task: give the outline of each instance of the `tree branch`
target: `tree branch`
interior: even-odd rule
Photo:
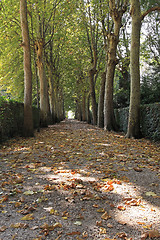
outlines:
[[[146,16],[150,13],[157,10],[160,11],[160,6],[156,6],[154,7],[149,9],[141,15],[141,22],[145,17]]]

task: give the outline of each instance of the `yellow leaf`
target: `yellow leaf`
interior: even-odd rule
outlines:
[[[152,224],[148,225],[143,226],[144,229],[150,229],[152,226]]]
[[[52,208],[50,211],[50,214],[54,214],[55,212],[54,208],[53,210]]]
[[[100,227],[100,234],[106,234],[106,228]]]
[[[14,223],[16,224],[11,224],[10,228],[11,227],[12,228],[27,228],[29,226],[27,224],[19,223]]]
[[[97,212],[104,213],[106,211],[102,208],[98,209],[97,208]]]
[[[27,215],[21,218],[21,220],[33,220],[34,219],[33,214],[27,214]]]
[[[62,224],[58,222],[53,225],[54,228],[59,227],[57,228],[62,228]]]
[[[17,208],[21,206],[23,204],[20,202],[16,202],[15,204],[15,208],[16,206]]]
[[[106,212],[100,217],[105,220],[106,220],[110,218],[112,217],[110,216],[108,216],[110,215]]]
[[[94,208],[98,208],[98,204],[94,204],[93,206]]]

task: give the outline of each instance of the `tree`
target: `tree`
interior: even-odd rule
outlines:
[[[116,57],[117,47],[119,40],[119,34],[122,23],[122,17],[124,13],[127,9],[127,5],[128,1],[123,1],[120,5],[120,1],[110,0],[109,2],[110,14],[112,18],[114,24],[114,28],[113,32],[109,32],[107,36],[108,38],[108,45],[107,70],[106,77],[104,105],[104,128],[107,130],[117,130],[117,128],[114,115],[113,96],[113,83],[115,71],[115,68],[118,62],[117,58]]]
[[[142,41],[140,49],[141,51],[141,58],[143,58],[143,75],[141,81],[141,104],[159,102],[160,96],[160,30],[159,21],[160,13],[158,12],[154,12],[150,15],[149,15],[145,18],[142,30],[142,34],[144,34],[145,38],[143,42]]]
[[[23,50],[20,46],[22,40],[21,33],[20,16],[19,11],[20,1],[13,1],[7,0],[9,1],[1,1],[0,4],[1,8],[0,15],[0,36],[1,34],[0,43],[1,48],[0,53],[0,60],[1,64],[0,71],[0,82],[1,88],[3,88],[9,96],[15,100],[22,101],[24,100],[24,73],[23,64]]]
[[[87,0],[86,2],[83,0],[81,1],[82,5],[81,10],[82,13],[83,23],[86,33],[90,59],[90,64],[89,68],[88,73],[90,88],[90,92],[92,111],[93,125],[97,125],[97,108],[96,89],[96,81],[99,73],[101,61],[102,60],[101,56],[103,51],[103,45],[101,36],[100,31],[101,31],[99,17],[99,4],[97,1]]]
[[[32,78],[31,63],[31,59],[30,42],[28,25],[27,16],[27,4],[26,0],[20,0],[20,9],[21,23],[22,35],[23,41],[22,45],[24,50],[24,127],[23,134],[25,137],[29,137],[34,135],[33,132],[33,127],[32,108]]]
[[[151,12],[156,10],[160,10],[160,7],[158,6],[151,8],[142,14],[141,12],[139,0],[131,0],[131,9],[130,11],[132,19],[132,25],[131,40],[131,44],[130,65],[131,78],[130,99],[130,104],[129,113],[128,128],[127,132],[126,137],[130,138],[134,137],[135,138],[139,138],[140,136],[140,73],[139,64],[140,44],[140,37],[141,27],[142,21],[147,14]]]

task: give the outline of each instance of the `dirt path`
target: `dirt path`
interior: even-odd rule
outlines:
[[[122,134],[109,133],[90,125],[74,121],[64,121],[59,124],[51,126],[36,133],[34,138],[27,139],[19,138],[8,141],[0,150],[0,240],[38,240],[42,239],[63,240],[71,239],[78,240],[86,240],[125,239],[142,240],[154,238],[160,240],[160,145],[152,143],[147,140],[132,140],[124,138]]]

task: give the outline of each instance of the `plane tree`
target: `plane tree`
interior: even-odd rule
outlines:
[[[129,113],[128,128],[127,132],[126,137],[131,138],[138,138],[141,136],[140,131],[140,64],[139,60],[140,52],[140,38],[141,28],[142,22],[147,15],[153,11],[160,11],[160,6],[159,8],[158,2],[145,2],[145,5],[141,6],[140,1],[138,0],[131,0],[131,7],[130,12],[132,19],[132,25],[131,40],[130,61],[131,86],[130,89],[130,104]],[[143,12],[142,12],[141,8],[143,7],[145,11]],[[146,11],[146,7],[148,8]]]

